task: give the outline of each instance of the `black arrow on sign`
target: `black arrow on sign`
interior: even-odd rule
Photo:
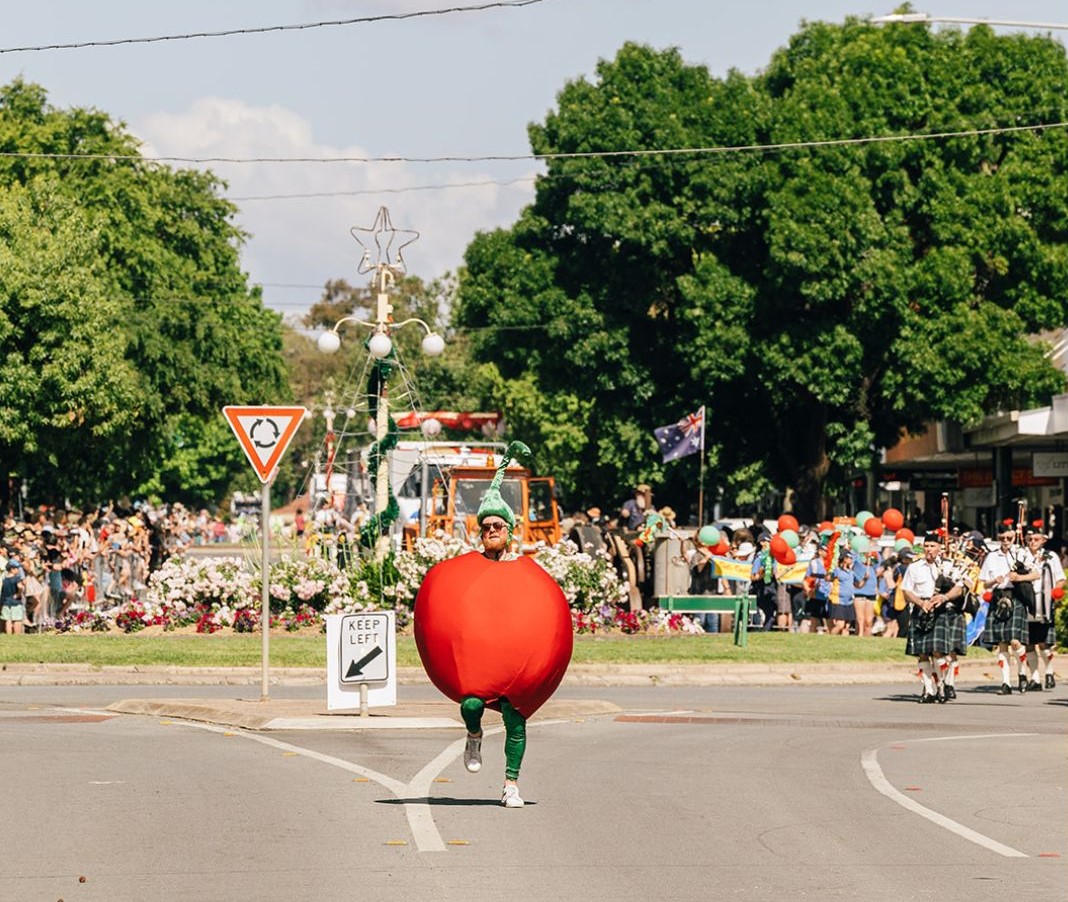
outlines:
[[[377,646],[359,660],[352,662],[345,675],[345,679],[350,679],[353,677],[361,675],[364,667],[382,653],[382,648]]]

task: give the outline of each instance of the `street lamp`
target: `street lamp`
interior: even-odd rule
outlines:
[[[387,207],[380,207],[371,228],[352,228],[351,233],[364,250],[358,268],[360,274],[373,273],[372,283],[376,292],[375,317],[369,320],[362,320],[354,315],[343,317],[317,339],[317,346],[322,353],[335,353],[341,346],[340,327],[348,323],[364,326],[371,330],[366,347],[376,362],[372,382],[376,406],[372,419],[376,440],[372,450],[372,462],[375,466],[375,511],[370,527],[380,529],[388,525],[390,493],[386,452],[392,419],[389,414],[387,378],[390,370],[387,360],[393,353],[392,332],[412,323],[420,325],[426,331],[421,344],[421,351],[428,356],[438,356],[444,351],[445,340],[421,319],[413,317],[398,323],[393,322],[389,292],[397,277],[406,271],[401,251],[418,238],[418,232],[393,228]],[[383,534],[375,543],[376,557],[382,558],[388,550],[389,534]],[[370,240],[365,241],[361,235],[373,240],[376,258],[372,261]],[[402,235],[411,235],[394,250],[394,245]]]

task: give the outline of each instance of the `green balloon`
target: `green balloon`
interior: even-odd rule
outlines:
[[[779,533],[790,548],[796,548],[801,543],[797,532],[791,529],[787,529]]]
[[[866,522],[874,516],[872,512],[864,510],[866,511],[861,511],[856,515],[855,520],[857,527],[863,528]]]
[[[713,547],[719,544],[721,536],[719,530],[713,526],[709,525],[701,528],[698,535],[698,539],[700,543],[706,546]]]
[[[868,542],[866,537],[862,535],[855,535],[850,539],[850,544],[853,550],[859,554],[867,551],[868,546]]]
[[[901,551],[908,548],[911,548],[911,543],[906,539],[902,538],[895,541],[894,547],[896,551],[900,552]]]

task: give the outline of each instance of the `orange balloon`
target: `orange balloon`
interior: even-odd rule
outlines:
[[[725,538],[721,537],[720,541],[712,549],[712,554],[721,556],[724,555],[729,551],[730,547],[729,543]]]
[[[785,553],[780,560],[779,558],[779,563],[786,565],[791,565],[796,563],[797,559],[795,551],[793,548],[788,547]]]
[[[905,539],[911,543],[915,543],[915,534],[908,528],[899,528],[895,534],[895,539]]]
[[[832,521],[828,521],[824,520],[819,525],[819,531],[833,531],[834,525]]]
[[[777,525],[778,531],[781,532],[788,530],[799,531],[799,524],[796,518],[789,514],[783,514],[778,518]]]
[[[864,530],[871,538],[878,538],[882,536],[884,531],[884,525],[881,519],[873,516],[864,523]]]
[[[888,508],[883,513],[881,519],[886,528],[893,531],[896,531],[902,528],[904,524],[904,518],[902,513],[898,510],[894,508]]]
[[[770,551],[776,560],[780,560],[785,551],[789,550],[789,546],[781,534],[776,534],[771,538],[769,548]]]

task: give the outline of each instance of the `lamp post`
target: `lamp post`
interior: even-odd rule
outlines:
[[[422,326],[425,332],[421,345],[422,352],[428,356],[439,356],[445,348],[445,340],[420,318],[412,317],[399,323],[393,322],[389,292],[398,277],[406,272],[402,250],[418,239],[418,232],[395,229],[391,223],[388,208],[380,207],[372,227],[364,229],[354,227],[350,232],[364,250],[358,269],[359,274],[373,273],[372,283],[376,296],[374,319],[362,320],[353,314],[342,318],[316,340],[319,350],[324,353],[335,353],[341,346],[340,327],[350,323],[371,329],[367,347],[375,362],[376,371],[375,386],[376,409],[374,417],[377,458],[375,485],[375,523],[380,527],[389,502],[388,460],[383,450],[389,435],[390,421],[386,358],[393,353],[392,332],[412,323]],[[375,556],[381,560],[389,549],[389,533],[379,536],[375,544]],[[374,240],[375,256],[373,262],[369,243],[361,238],[361,233]],[[401,240],[394,251],[394,245],[402,235],[412,236],[406,240]]]

